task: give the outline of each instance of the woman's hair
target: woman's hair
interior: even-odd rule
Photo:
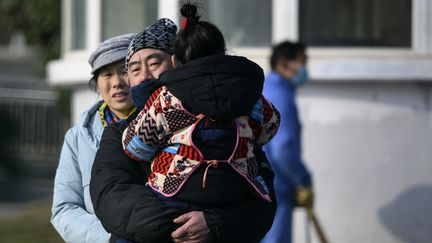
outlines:
[[[97,80],[99,72],[99,70],[98,70],[96,71],[95,71],[91,79],[89,80],[88,85],[91,90],[95,92],[97,92]]]
[[[200,21],[200,15],[198,15],[196,6],[190,3],[186,3],[181,7],[182,23],[181,29],[177,35],[174,44],[174,54],[180,63],[184,64],[195,59],[207,56],[219,54],[225,54],[226,49],[224,37],[217,27],[210,23],[205,21]]]

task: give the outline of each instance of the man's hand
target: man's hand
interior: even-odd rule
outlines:
[[[178,229],[171,233],[171,237],[173,238],[174,242],[179,243],[179,242],[188,243],[209,242],[209,232],[210,232],[204,217],[204,213],[201,211],[193,211],[182,215],[174,219],[174,223],[181,225]]]

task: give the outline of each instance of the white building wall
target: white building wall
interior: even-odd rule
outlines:
[[[316,196],[316,212],[330,241],[334,243],[351,243],[376,242],[385,243],[406,242],[427,243],[432,239],[432,180],[432,131],[431,108],[432,85],[423,83],[337,83],[313,83],[301,89],[298,99],[303,127],[304,158],[314,177]],[[295,217],[295,242],[307,242],[305,215],[304,211],[298,210]],[[312,242],[317,242],[316,234],[312,233]]]
[[[72,115],[73,124],[79,123],[82,113],[87,110],[94,104],[99,100],[101,99],[101,96],[97,93],[93,91],[90,90],[89,87],[85,86],[81,86],[76,88],[71,97]]]

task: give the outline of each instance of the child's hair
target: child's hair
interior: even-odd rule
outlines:
[[[183,64],[187,63],[195,59],[207,56],[219,54],[225,54],[226,49],[224,37],[217,27],[208,22],[199,20],[201,16],[197,12],[197,7],[190,3],[186,3],[181,7],[182,23],[181,29],[176,37],[174,45],[174,54],[179,62]]]
[[[306,47],[303,43],[299,42],[293,43],[295,42],[286,41],[284,41],[272,47],[272,54],[270,59],[270,63],[272,70],[275,70],[277,63],[280,59],[291,60],[295,59],[302,51],[305,51]]]

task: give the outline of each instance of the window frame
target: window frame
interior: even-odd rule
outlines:
[[[100,36],[101,28],[101,0],[97,0],[85,1],[85,13],[86,17],[85,28],[85,36],[86,34],[84,49],[72,49],[72,40],[73,36],[72,29],[73,25],[72,6],[72,0],[62,0],[62,13],[62,53],[64,58],[71,58],[73,59],[88,56],[90,51],[96,48],[98,44],[101,40]]]
[[[399,82],[432,82],[432,69],[430,68],[432,59],[432,23],[432,1],[426,0],[412,0],[412,20],[411,47],[406,48],[390,47],[379,48],[375,47],[308,47],[310,77],[314,82],[362,82],[366,81]],[[272,11],[272,43],[277,43],[283,40],[297,41],[299,36],[299,0],[273,0]],[[229,50],[229,54],[246,56],[259,64],[267,73],[270,69],[269,60],[271,48],[252,48],[240,47]]]
[[[432,1],[426,0],[412,0],[412,20],[411,47],[407,48],[402,48],[384,47],[380,48],[374,47],[360,47],[356,48],[340,47],[314,47],[308,48],[308,54],[310,58],[309,67],[311,71],[311,78],[315,80],[331,80],[335,81],[352,80],[357,80],[362,81],[369,80],[432,81],[432,70],[430,70],[430,62],[432,58],[432,23]],[[299,0],[273,0],[273,35],[272,42],[276,43],[286,39],[290,40],[297,41],[299,37]]]
[[[60,59],[52,61],[47,66],[48,71],[47,75],[50,84],[56,86],[79,86],[87,83],[90,78],[90,67],[87,61],[92,51],[95,50],[101,41],[102,35],[102,0],[86,0],[86,8],[85,12],[86,18],[85,29],[86,37],[85,48],[81,50],[73,50],[71,41],[72,39],[72,0],[62,0],[61,55]],[[179,0],[158,0],[158,18],[166,17],[172,19],[178,26],[178,4]]]
[[[356,48],[339,47],[335,48],[327,47],[323,48],[315,47],[308,48],[310,77],[315,81],[337,82],[352,81],[375,81],[432,82],[432,71],[430,67],[432,59],[432,24],[432,0],[412,0],[412,39],[410,48],[370,48],[366,47]],[[90,69],[87,62],[90,51],[95,49],[100,41],[101,35],[101,0],[86,1],[86,17],[92,21],[86,21],[86,50],[71,50],[71,43],[71,0],[62,0],[62,56],[60,60],[52,62],[52,67],[48,67],[53,83],[72,84],[79,80],[88,80]],[[286,39],[296,41],[299,35],[299,0],[272,0],[272,43],[276,43]],[[229,54],[246,56],[261,65],[266,72],[270,70],[268,62],[270,51],[270,47],[235,47],[227,51]],[[179,25],[179,0],[158,0],[158,18],[166,17],[171,19]],[[69,70],[72,66],[74,70],[72,74]]]

